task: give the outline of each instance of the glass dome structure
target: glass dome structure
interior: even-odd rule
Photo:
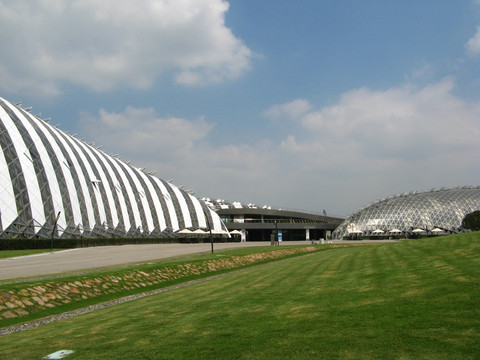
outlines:
[[[120,160],[118,156],[108,155],[99,149],[60,130],[20,106],[0,98],[0,238],[22,238],[59,236],[64,237],[166,237],[181,229],[208,228],[207,220],[213,230],[227,231],[217,214],[191,194],[172,184]]]
[[[333,238],[340,239],[350,235],[366,236],[375,235],[429,233],[459,232],[463,218],[469,213],[480,209],[480,187],[458,187],[458,188],[434,190],[423,192],[413,192],[392,196],[370,204],[350,216],[342,222],[332,234]]]

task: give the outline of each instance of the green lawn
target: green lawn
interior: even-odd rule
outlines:
[[[243,272],[62,321],[31,330],[0,337],[0,359],[39,359],[61,349],[75,350],[66,359],[439,359],[480,359],[480,233],[359,247],[337,248],[249,269]]]
[[[34,249],[30,250],[4,250],[0,251],[0,259],[12,257],[24,256],[28,255],[41,254],[39,253],[51,252],[51,250],[49,249],[43,249],[37,250]],[[57,249],[53,251],[60,251]]]
[[[38,279],[8,279],[0,282],[0,327],[4,327],[109,301],[124,297],[154,290],[231,271],[314,252],[329,250],[329,246],[310,246],[254,247],[239,249],[226,249],[213,254],[208,253],[191,255],[186,257],[165,259],[146,263],[122,265],[111,268],[105,268],[89,270],[79,273],[52,274]]]

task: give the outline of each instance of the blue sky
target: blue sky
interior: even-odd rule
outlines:
[[[255,204],[347,215],[374,200],[401,192],[467,185],[480,186],[480,1],[397,1],[231,0],[149,0],[17,1],[0,0],[0,24],[2,52],[0,59],[0,97],[32,107],[62,129],[101,146],[106,153],[116,153],[136,165],[157,172],[157,176],[194,190],[197,195]]]

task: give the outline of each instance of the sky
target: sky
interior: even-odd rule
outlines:
[[[480,184],[480,0],[329,1],[307,0],[53,0],[0,0],[0,96],[14,103],[19,102],[71,134],[102,147],[106,153],[119,154],[122,159],[195,192],[195,196],[268,206],[346,216],[374,201],[399,193]]]

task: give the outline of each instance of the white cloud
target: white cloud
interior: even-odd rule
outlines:
[[[461,152],[468,148],[477,147],[479,133],[478,118],[480,114],[479,104],[468,104],[452,94],[453,82],[450,78],[441,82],[419,89],[411,86],[407,86],[380,91],[375,91],[363,88],[344,93],[337,104],[305,114],[299,121],[309,133],[316,134],[324,143],[333,145],[346,142],[356,144],[363,155],[373,159],[384,158],[413,160],[426,157],[442,155],[455,150]]]
[[[64,83],[71,83],[99,91],[105,91],[125,87],[144,89],[151,87],[155,79],[169,71],[173,71],[176,82],[187,85],[200,85],[234,79],[248,70],[251,52],[225,25],[225,14],[229,6],[225,0],[139,0],[133,2],[129,0],[87,0],[77,1],[69,0],[17,1],[0,0],[0,33],[9,35],[1,38],[2,52],[0,59],[1,90],[7,92],[24,91],[41,92],[45,95],[59,95]]]
[[[480,134],[480,104],[466,102],[454,95],[452,78],[446,80],[421,88],[408,85],[381,91],[362,88],[344,93],[336,104],[308,112],[295,120],[304,128],[301,133],[293,133],[285,138],[281,144],[281,158],[291,162],[284,167],[291,169],[291,173],[300,174],[299,181],[303,183],[307,179],[316,179],[300,187],[299,196],[310,187],[311,192],[325,193],[318,197],[326,204],[349,202],[358,206],[374,200],[379,193],[384,195],[416,189],[421,190],[439,186],[477,185],[480,174],[480,145],[478,141]],[[282,108],[281,104],[273,108]]]
[[[308,101],[304,99],[297,99],[293,101],[285,104],[277,104],[272,106],[264,112],[264,116],[273,120],[277,120],[283,118],[295,119],[303,115],[309,111],[312,107]]]
[[[291,125],[292,132],[282,139],[268,139],[252,145],[240,143],[220,147],[208,138],[214,125],[201,117],[197,119],[162,118],[152,109],[138,109],[130,107],[121,113],[109,113],[103,110],[95,116],[84,116],[82,125],[89,138],[109,151],[126,155],[136,165],[157,171],[159,178],[175,178],[175,183],[202,191],[196,195],[224,198],[228,200],[320,211],[325,208],[328,213],[347,214],[380,197],[411,190],[423,190],[442,186],[477,185],[480,177],[480,122],[480,103],[467,103],[453,94],[453,80],[446,80],[421,88],[408,85],[385,90],[357,89],[344,93],[335,104],[318,109],[304,99],[270,107],[279,111],[277,119]]]
[[[216,147],[208,141],[208,135],[214,126],[202,117],[191,120],[173,117],[161,118],[153,108],[141,108],[127,107],[123,112],[113,113],[101,110],[95,115],[83,114],[79,126],[79,132],[89,140],[101,146],[106,153],[118,153],[125,161],[130,160],[135,167],[146,167],[150,171],[156,171],[158,177],[166,179],[174,178],[176,185],[184,184],[188,188],[203,189],[205,196],[239,196],[248,188],[253,200],[263,190],[247,185],[261,182],[272,165],[269,158],[271,149],[267,148],[261,149],[261,145],[257,148],[242,144]]]
[[[151,108],[135,108],[130,106],[120,113],[110,113],[101,108],[97,116],[82,114],[81,125],[84,133],[91,139],[112,151],[119,152],[121,146],[121,152],[135,158],[145,158],[147,162],[157,159],[168,162],[174,162],[192,152],[211,130],[213,125],[208,123],[201,117],[194,120],[188,120],[174,117],[162,118]]]
[[[477,31],[475,35],[471,38],[468,41],[465,46],[466,46],[467,52],[470,56],[474,56],[479,54],[480,52],[480,27],[477,27]]]

